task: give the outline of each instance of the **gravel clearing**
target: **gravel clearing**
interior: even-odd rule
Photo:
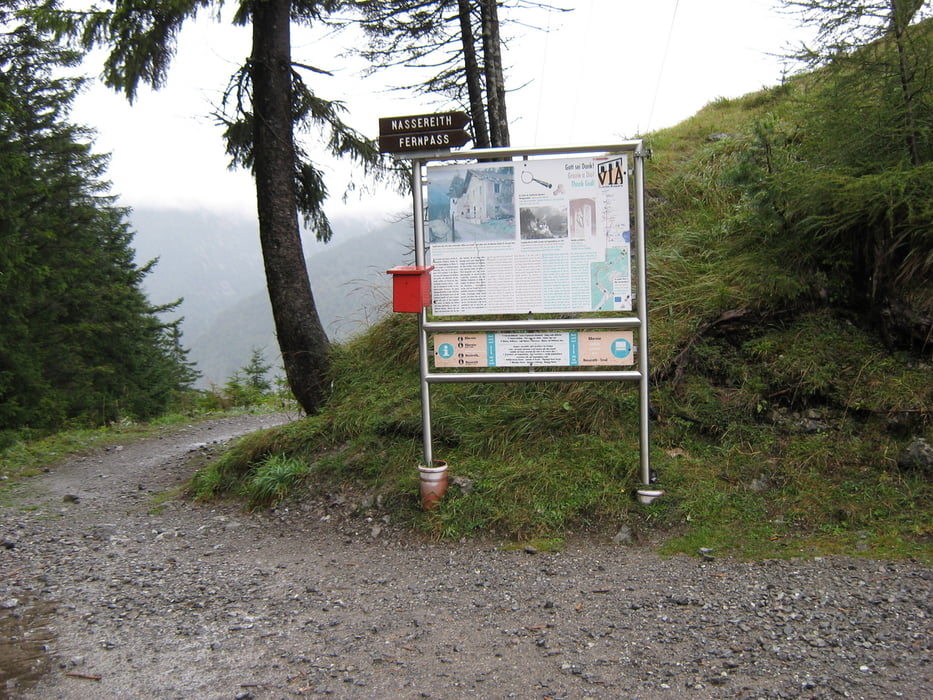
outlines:
[[[192,455],[215,453],[234,436],[285,420],[284,416],[240,416],[168,430],[156,437],[80,457],[15,487],[0,506],[0,698],[97,698],[470,698],[933,698],[933,570],[918,563],[846,558],[749,562],[713,557],[660,557],[647,547],[574,540],[562,552],[508,551],[488,542],[435,543],[393,525],[371,500],[332,494],[296,508],[250,514],[233,505],[204,505],[176,499],[154,509],[152,497],[189,479]]]

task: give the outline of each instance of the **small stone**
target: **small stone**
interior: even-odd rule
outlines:
[[[471,494],[474,489],[474,483],[472,479],[464,476],[457,475],[452,478],[452,484],[460,489],[461,493],[465,495]]]
[[[916,472],[930,476],[933,476],[933,446],[924,438],[915,438],[900,455],[897,460],[898,466],[902,469]]]
[[[799,421],[796,426],[800,432],[807,434],[815,434],[827,431],[829,428],[828,424],[815,418],[808,417]]]
[[[615,536],[614,535],[613,541],[618,544],[629,546],[634,545],[634,536],[632,530],[629,526],[623,526]]]
[[[80,499],[77,495],[71,494],[67,494],[62,498],[63,502],[68,503],[78,503]]]
[[[109,541],[117,534],[117,524],[107,523],[96,524],[92,529],[92,536],[96,539],[104,541]]]

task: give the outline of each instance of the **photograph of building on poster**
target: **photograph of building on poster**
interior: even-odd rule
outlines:
[[[628,161],[626,155],[432,166],[428,167],[425,242],[434,269],[432,274],[433,312],[438,315],[471,315],[497,313],[623,311],[632,310]]]

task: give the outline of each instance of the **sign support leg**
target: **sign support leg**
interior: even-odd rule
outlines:
[[[430,388],[427,378],[429,371],[428,339],[425,324],[427,320],[427,311],[423,308],[419,314],[419,359],[421,390],[424,465],[430,468],[433,464],[433,449]],[[415,262],[417,266],[425,266],[424,221],[423,185],[422,178],[422,160],[412,160],[412,178],[413,214],[415,245]]]
[[[634,159],[635,173],[635,210],[637,239],[636,248],[638,262],[636,266],[637,282],[637,292],[636,303],[637,315],[641,322],[638,332],[638,369],[640,374],[639,387],[639,429],[641,482],[646,486],[651,483],[650,454],[650,434],[649,427],[650,413],[648,332],[647,282],[646,234],[644,200],[644,162],[646,155],[642,152],[636,152]]]
[[[427,312],[423,310],[419,317],[419,331],[421,379],[422,423],[425,466],[433,466],[431,405],[430,386],[426,378],[429,371],[428,362],[428,350],[427,333],[424,327],[425,318]]]

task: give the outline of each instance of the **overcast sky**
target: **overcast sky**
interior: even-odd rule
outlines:
[[[550,0],[575,11],[567,13],[537,11],[523,16],[548,32],[508,25],[502,30],[512,37],[506,48],[508,106],[513,146],[587,145],[612,143],[678,123],[718,97],[733,97],[779,83],[788,66],[779,56],[802,36],[794,19],[777,11],[775,0]],[[72,118],[98,130],[97,151],[112,153],[109,177],[122,204],[133,207],[201,208],[255,217],[255,192],[247,173],[227,171],[220,130],[210,117],[230,76],[249,54],[249,29],[214,22],[207,15],[182,31],[167,86],[156,93],[143,86],[131,107],[122,96],[96,84],[78,100]],[[379,117],[438,112],[451,107],[387,90],[391,78],[379,75],[363,80],[349,59],[340,57],[342,38],[324,39],[319,32],[295,31],[294,59],[332,72],[334,76],[306,76],[320,97],[344,101],[349,111],[345,119],[369,137],[377,137]],[[372,206],[372,200],[340,202],[348,173],[341,166],[327,165],[332,193],[329,214]],[[388,196],[376,200],[385,209],[403,207],[406,200]],[[93,77],[100,71],[99,55],[85,67]]]

